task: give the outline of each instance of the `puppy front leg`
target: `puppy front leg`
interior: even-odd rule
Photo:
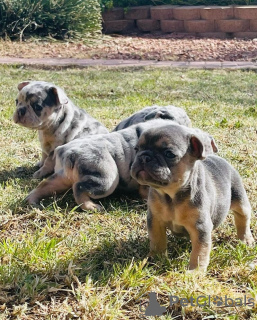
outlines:
[[[149,187],[150,186],[140,185],[139,186],[139,194],[143,200],[147,200],[148,199]]]
[[[167,254],[167,244],[166,227],[151,211],[149,207],[147,215],[147,224],[148,234],[150,242],[150,251],[149,256],[153,256],[157,254]]]
[[[47,157],[47,154],[46,153],[42,151],[42,153],[41,160],[35,165],[40,168],[44,165],[44,163]]]
[[[46,158],[42,167],[37,171],[33,174],[33,178],[38,179],[45,177],[45,176],[50,174],[54,172],[55,163],[55,159],[53,159],[53,152],[51,152],[47,158]]]
[[[206,270],[209,263],[210,258],[211,246],[212,242],[211,237],[211,230],[209,230],[208,226],[207,228],[203,227],[201,230],[197,230],[197,228],[193,228],[190,230],[188,230],[190,237],[192,245],[192,251],[190,255],[189,270],[193,270],[197,268],[198,267],[201,269]]]

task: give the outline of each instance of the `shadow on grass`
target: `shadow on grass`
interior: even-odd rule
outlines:
[[[137,269],[133,267],[130,272],[130,264],[137,265],[145,259],[149,250],[149,242],[147,237],[138,236],[127,240],[102,241],[97,248],[80,253],[77,257],[72,260],[60,260],[56,262],[56,267],[52,269],[48,275],[38,271],[38,272],[25,265],[20,268],[16,268],[18,273],[23,272],[23,277],[16,284],[16,286],[6,291],[7,296],[11,295],[8,307],[12,308],[14,303],[19,303],[25,298],[28,303],[34,306],[35,296],[44,294],[46,301],[54,297],[59,299],[61,297],[65,298],[63,292],[59,292],[58,288],[68,291],[76,286],[74,274],[82,285],[90,278],[96,287],[108,285],[112,280],[116,279],[129,285],[130,281],[134,281],[133,275],[137,273]],[[168,248],[169,246],[169,254],[168,259],[165,257],[157,257],[150,262],[147,262],[144,268],[148,268],[153,276],[159,275],[173,269],[175,265],[177,269],[182,269],[185,262],[184,252],[189,250],[190,242],[183,238],[179,239],[169,235]],[[139,283],[142,277],[149,278],[148,272],[139,276]],[[71,264],[72,274],[68,271]],[[70,286],[67,282],[67,279],[70,279]],[[43,282],[41,284],[40,278]]]
[[[23,166],[21,167],[17,167],[13,169],[9,170],[4,170],[0,171],[0,183],[2,182],[6,182],[10,179],[27,179],[31,180],[34,172],[39,168],[36,166]]]

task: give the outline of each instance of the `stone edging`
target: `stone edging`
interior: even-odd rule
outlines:
[[[103,59],[91,59],[59,58],[38,58],[38,59],[2,57],[0,60],[0,64],[15,65],[23,65],[27,66],[53,69],[60,68],[64,68],[75,67],[79,68],[94,67],[121,67],[125,68],[130,67],[155,67],[184,68],[207,69],[236,69],[253,70],[257,70],[257,62],[243,61],[194,61],[190,62],[184,61],[166,61],[144,60],[132,60],[110,59],[107,60]]]
[[[103,31],[108,34],[113,33],[150,32],[173,33],[185,33],[202,37],[212,37],[225,38],[229,37],[246,38],[257,38],[257,5],[249,6],[183,6],[164,5],[160,6],[146,6],[132,7],[127,9],[119,8],[114,8],[103,13]]]

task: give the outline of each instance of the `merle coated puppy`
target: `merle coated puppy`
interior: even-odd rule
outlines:
[[[186,112],[181,108],[170,105],[166,106],[162,106],[155,105],[146,107],[120,122],[114,129],[113,131],[117,131],[128,127],[135,124],[159,118],[172,120],[181,125],[185,125],[186,126],[191,127],[191,121],[188,116]]]
[[[41,178],[52,173],[54,170],[55,161],[53,157],[55,148],[77,138],[100,133],[108,133],[107,128],[102,124],[83,110],[74,105],[61,88],[50,83],[41,81],[25,81],[18,85],[19,92],[16,101],[17,108],[13,116],[14,122],[25,127],[38,130],[39,138],[42,150],[42,158],[38,165],[40,169],[34,173],[33,178]]]
[[[158,119],[131,126],[125,129],[105,134],[95,135],[81,139],[77,139],[56,148],[55,153],[56,160],[55,173],[41,183],[28,195],[27,200],[30,204],[37,204],[42,199],[57,193],[63,192],[72,187],[74,196],[77,203],[83,210],[101,210],[101,206],[93,202],[91,199],[99,199],[108,196],[117,188],[124,190],[138,190],[139,186],[137,182],[130,177],[130,168],[135,156],[135,147],[142,132],[151,127],[174,121]],[[145,186],[140,191],[143,196],[147,196],[145,193]]]
[[[189,265],[189,269],[201,268],[206,269],[208,265],[212,242],[211,231],[222,223],[231,209],[234,215],[238,238],[250,245],[254,242],[250,229],[251,207],[239,173],[225,160],[213,154],[216,150],[215,141],[198,129],[189,128],[166,123],[161,127],[152,128],[143,132],[136,147],[138,151],[131,168],[132,177],[142,185],[150,186],[148,201],[147,223],[150,242],[150,255],[161,253],[166,253],[167,246],[166,233],[167,227],[176,235],[187,235],[191,238],[192,248]]]

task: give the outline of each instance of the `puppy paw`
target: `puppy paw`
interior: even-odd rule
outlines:
[[[39,204],[39,202],[37,198],[31,193],[32,194],[30,194],[26,197],[24,201],[29,204],[33,206],[38,206]]]
[[[207,271],[207,266],[200,266],[194,267],[196,266],[190,266],[189,264],[188,270],[185,271],[188,273],[206,273]]]
[[[81,210],[82,209],[86,211],[101,212],[103,211],[103,207],[102,206],[95,203],[91,201],[86,201],[88,202],[84,202],[81,206]]]
[[[45,176],[43,175],[41,170],[39,170],[37,171],[33,174],[33,178],[35,179],[39,179]]]
[[[251,236],[253,235],[248,235],[250,236],[246,236],[243,240],[243,242],[247,244],[249,246],[253,246],[255,243],[255,241],[253,237]]]
[[[45,161],[40,160],[42,161],[40,161],[35,164],[36,167],[41,168],[43,166],[44,162]]]

